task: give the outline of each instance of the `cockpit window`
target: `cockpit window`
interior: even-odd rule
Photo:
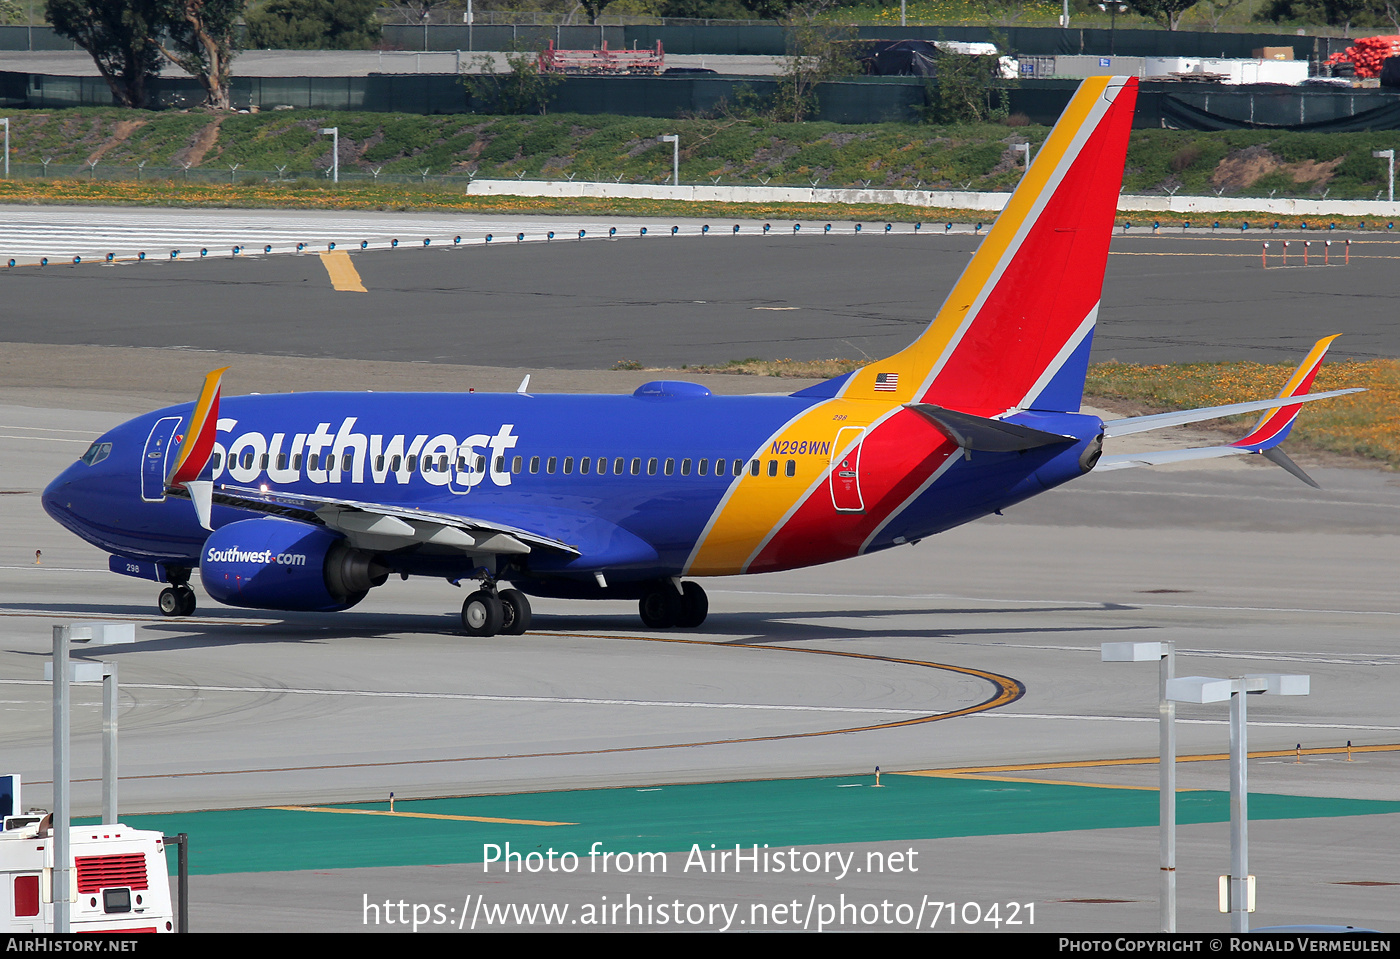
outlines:
[[[112,447],[112,443],[94,442],[79,460],[86,465],[91,466],[107,458],[111,451]]]

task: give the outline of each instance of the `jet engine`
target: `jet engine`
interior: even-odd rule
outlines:
[[[237,607],[299,611],[338,611],[354,606],[374,587],[387,580],[388,570],[375,562],[372,554],[351,547],[341,536],[325,528],[291,520],[267,517],[241,521],[219,528],[206,539],[201,557],[200,576],[207,593],[219,602]]]

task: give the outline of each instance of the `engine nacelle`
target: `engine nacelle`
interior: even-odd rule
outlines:
[[[322,527],[280,518],[258,518],[232,523],[213,532],[204,543],[200,567],[200,579],[210,596],[223,604],[248,608],[296,611],[337,611],[356,605],[372,587],[384,583],[388,571],[374,563],[371,555],[353,548],[340,536]]]

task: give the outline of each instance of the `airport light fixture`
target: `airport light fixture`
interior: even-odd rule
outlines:
[[[333,182],[338,183],[338,127],[332,127],[328,128],[320,128],[319,133],[323,135],[331,135],[333,138],[333,148],[332,167],[331,167]]]
[[[1231,873],[1221,878],[1220,910],[1231,915],[1231,932],[1249,932],[1249,913],[1253,911],[1255,882],[1248,872],[1247,796],[1247,728],[1246,701],[1248,695],[1263,694],[1294,696],[1309,695],[1311,678],[1307,675],[1264,674],[1225,679],[1195,676],[1170,679],[1166,684],[1166,698],[1176,702],[1199,704],[1230,701],[1231,826]]]
[[[1396,202],[1396,150],[1372,150],[1370,154],[1378,160],[1385,160],[1390,169],[1390,202]],[[10,125],[6,124],[6,136],[9,136]],[[6,167],[6,176],[10,175],[10,168]]]
[[[670,142],[673,146],[673,173],[674,185],[679,186],[679,135],[663,135],[658,139],[662,142]]]
[[[1159,908],[1162,932],[1176,932],[1176,741],[1174,725],[1175,704],[1167,695],[1168,684],[1174,677],[1174,642],[1121,642],[1101,644],[1101,662],[1159,662],[1159,781],[1160,881]]]

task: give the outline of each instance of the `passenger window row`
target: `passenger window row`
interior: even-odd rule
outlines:
[[[609,457],[565,457],[536,455],[529,458],[528,472],[532,474],[545,473],[609,475]],[[373,464],[376,473],[399,472],[402,466],[409,472],[449,472],[450,457],[445,453],[435,457],[377,455]],[[679,460],[679,476],[740,475],[745,469],[744,459],[684,459]],[[611,462],[611,475],[642,475],[643,458],[615,457]],[[676,475],[677,459],[652,457],[645,460],[645,475]],[[332,470],[338,467],[333,454],[310,453],[304,457],[309,470]],[[465,455],[459,455],[454,465],[459,472],[485,472],[487,457],[478,455],[472,464]],[[301,470],[303,463],[303,453],[277,455],[277,470]],[[230,466],[252,469],[255,457],[253,451],[245,451],[236,463],[230,457]],[[340,472],[351,472],[354,467],[354,452],[344,452],[340,458],[339,467]],[[765,471],[761,460],[752,458],[747,465],[748,474],[757,478]],[[524,471],[524,456],[513,456],[509,471],[517,475]],[[769,458],[765,469],[769,478],[778,476],[779,460]],[[796,476],[796,460],[787,459],[783,473],[788,477]],[[266,471],[270,464],[270,456],[264,452],[258,460],[260,469]],[[495,464],[496,472],[506,472],[505,456],[497,456]],[[211,461],[216,472],[222,467],[223,455],[216,452]]]

